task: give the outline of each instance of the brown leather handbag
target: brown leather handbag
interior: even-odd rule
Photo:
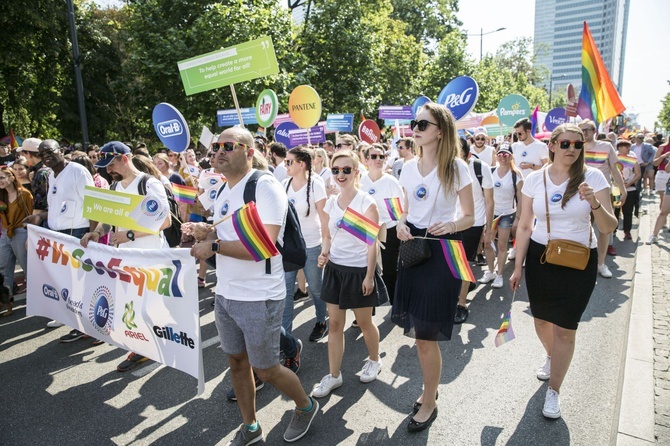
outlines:
[[[585,270],[590,258],[590,248],[580,243],[571,240],[563,239],[552,240],[550,232],[550,220],[547,191],[546,176],[546,169],[544,169],[545,202],[546,210],[546,218],[548,242],[545,250],[540,259],[540,264],[548,263],[580,270]],[[589,247],[591,245],[593,232],[590,227]]]

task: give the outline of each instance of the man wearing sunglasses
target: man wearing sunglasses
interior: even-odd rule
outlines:
[[[475,131],[471,148],[471,154],[488,165],[492,168],[496,166],[496,156],[494,148],[486,144],[488,136],[487,130],[483,127],[478,127]]]
[[[390,169],[390,171],[398,180],[401,173],[403,165],[414,158],[414,139],[411,137],[405,137],[398,140],[396,146],[398,153],[398,159],[395,160]]]
[[[234,444],[249,444],[262,440],[263,434],[256,417],[255,404],[255,388],[252,370],[256,372],[261,381],[270,383],[282,393],[294,401],[296,408],[283,438],[289,442],[295,441],[306,434],[319,408],[318,402],[307,396],[296,374],[279,363],[281,325],[286,294],[284,271],[281,256],[277,255],[266,261],[256,262],[240,240],[231,219],[214,226],[199,222],[193,229],[197,242],[190,251],[193,256],[202,260],[216,254],[215,322],[223,351],[227,354],[231,370],[233,388],[244,423],[237,432]],[[227,179],[214,204],[214,218],[218,220],[229,216],[244,205],[244,189],[253,173],[252,162],[254,154],[253,137],[245,128],[233,127],[223,131],[211,149],[216,152],[214,165]],[[280,183],[271,175],[261,175],[257,180],[255,191],[256,205],[262,225],[271,241],[281,240],[288,208],[288,199]]]
[[[541,169],[543,165],[547,163],[549,158],[549,152],[546,144],[536,139],[531,135],[532,123],[528,118],[522,118],[515,123],[514,128],[514,132],[518,141],[512,144],[512,149],[515,162],[520,169],[524,178],[533,171]]]
[[[585,162],[588,166],[596,168],[603,172],[611,187],[613,179],[620,191],[620,200],[622,204],[626,201],[627,195],[625,184],[621,172],[617,167],[618,159],[613,147],[609,141],[596,140],[595,137],[597,131],[595,123],[590,120],[584,120],[578,124],[584,135],[584,149]],[[605,278],[611,278],[612,274],[605,262],[606,255],[616,256],[616,251],[613,245],[613,233],[603,233],[598,230],[597,235],[598,243],[597,247],[598,253],[598,270],[600,275]],[[598,229],[596,224],[594,222],[594,227]]]

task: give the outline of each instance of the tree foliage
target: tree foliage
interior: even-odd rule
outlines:
[[[667,93],[662,101],[662,107],[660,113],[659,111],[658,119],[661,125],[665,129],[666,133],[670,127],[670,93]],[[670,84],[670,81],[667,82]]]

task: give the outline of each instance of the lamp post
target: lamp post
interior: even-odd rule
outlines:
[[[480,29],[480,33],[478,36],[480,36],[480,62],[483,58],[483,36],[506,30],[505,26],[498,29],[484,33],[482,28]],[[471,36],[476,36],[478,35],[476,34],[475,34]]]
[[[566,76],[566,74],[561,74],[561,75],[554,77],[550,75],[549,95],[549,107],[550,111],[552,107],[551,103],[552,103],[553,82],[553,79],[556,78],[560,79],[561,78],[565,78]]]

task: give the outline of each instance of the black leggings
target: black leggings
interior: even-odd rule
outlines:
[[[633,209],[638,206],[639,197],[639,193],[638,189],[633,191],[628,191],[626,200],[621,208],[614,208],[616,218],[618,219],[620,214],[623,213],[623,229],[626,233],[630,231],[632,227],[632,223]]]

